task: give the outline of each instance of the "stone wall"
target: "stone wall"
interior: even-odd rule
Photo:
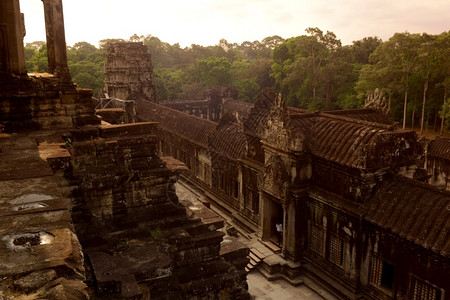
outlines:
[[[105,90],[111,98],[117,98],[125,100],[130,99],[141,99],[145,100],[156,101],[155,90],[152,78],[153,69],[147,47],[142,42],[122,42],[118,43],[110,43],[107,47],[107,53],[105,59]]]
[[[137,297],[156,299],[180,299],[197,299],[201,297],[224,297],[228,299],[249,299],[249,294],[244,290],[246,274],[243,269],[236,269],[232,263],[221,257],[220,244],[224,234],[216,229],[223,227],[223,220],[206,208],[194,213],[178,201],[174,187],[177,174],[186,169],[182,163],[173,159],[158,156],[158,138],[154,134],[157,123],[136,123],[124,125],[86,127],[71,131],[65,138],[71,154],[71,165],[65,172],[67,180],[72,183],[71,211],[77,233],[87,257],[92,278],[88,284],[94,288],[98,297],[108,299],[113,295],[120,298]],[[244,260],[247,254],[244,248],[226,256],[229,261]]]
[[[6,132],[14,132],[23,131],[31,128],[36,129],[55,129],[70,128],[73,126],[82,126],[88,124],[99,124],[100,120],[93,115],[95,109],[92,99],[92,90],[79,88],[70,83],[63,84],[59,78],[49,74],[37,74],[31,77],[20,79],[14,78],[10,78],[0,83],[0,123],[4,124]]]

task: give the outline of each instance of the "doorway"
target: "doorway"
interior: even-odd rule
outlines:
[[[270,241],[282,248],[283,238],[285,234],[284,229],[284,211],[283,207],[278,200],[274,198],[264,194],[263,200],[264,206],[263,218],[262,239],[266,241]],[[279,234],[277,230],[277,225],[282,227],[282,234]]]

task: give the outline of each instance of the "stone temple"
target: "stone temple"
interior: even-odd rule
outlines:
[[[254,234],[283,259],[276,259],[272,256],[256,262],[256,268],[269,279],[282,278],[295,284],[314,281],[339,299],[449,299],[450,195],[449,176],[450,164],[450,140],[445,138],[429,141],[418,138],[415,132],[400,130],[383,111],[372,108],[342,111],[314,112],[286,106],[280,96],[266,89],[250,104],[241,103],[227,96],[226,88],[216,88],[212,93],[219,96],[223,109],[219,123],[203,118],[215,105],[209,95],[202,105],[186,100],[164,106],[146,101],[136,101],[136,112],[140,121],[152,120],[160,123],[158,134],[161,140],[161,152],[183,161],[190,171],[180,176],[208,200],[231,216],[234,223]],[[283,224],[282,242],[278,244],[276,224]],[[251,258],[258,253],[250,248]]]
[[[2,0],[0,7],[0,72],[2,89],[0,93],[0,126],[5,132],[0,137],[0,299],[250,299],[246,286],[246,272],[261,272],[268,280],[281,278],[293,284],[319,287],[338,299],[450,299],[450,139],[440,137],[433,140],[419,139],[415,132],[402,130],[386,115],[386,104],[373,98],[364,109],[316,112],[286,106],[281,96],[265,89],[250,103],[238,102],[236,87],[214,87],[206,93],[205,99],[157,103],[152,82],[150,57],[142,43],[115,43],[107,46],[105,90],[100,99],[92,99],[92,91],[78,87],[71,80],[66,63],[62,0],[44,0],[49,61],[49,73],[27,75],[23,55],[24,26],[18,0]],[[242,238],[253,237],[273,254],[264,257],[255,247],[248,248],[231,238],[224,244],[223,220],[208,207],[212,206],[237,227]],[[207,205],[195,207],[176,196],[175,183],[178,179],[187,186]],[[277,231],[277,225],[282,227],[282,236]]]
[[[24,26],[18,0],[1,0],[0,5],[0,126],[0,190],[0,299],[251,299],[247,291],[245,266],[248,262],[248,248],[231,238],[222,247],[224,220],[205,206],[196,207],[177,197],[174,185],[179,175],[187,170],[186,166],[175,158],[160,155],[157,122],[139,122],[111,125],[96,115],[91,90],[81,88],[72,82],[67,64],[62,0],[44,0],[49,68],[47,73],[28,75],[25,66],[23,46]],[[155,100],[148,65],[136,58],[144,45],[131,46],[138,51],[132,53],[124,74],[119,63],[106,70],[115,73],[107,79],[126,78],[121,83],[107,81],[108,91],[113,97],[123,97],[125,87],[127,93],[144,101]],[[121,62],[110,55],[108,61]],[[111,50],[120,50],[121,44]],[[122,110],[131,107],[125,104]]]

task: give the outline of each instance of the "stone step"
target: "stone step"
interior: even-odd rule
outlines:
[[[250,253],[254,255],[261,260],[263,260],[265,257],[265,255],[260,252],[260,251],[255,248],[250,248]]]
[[[272,274],[267,270],[263,268],[259,267],[258,270],[263,276],[265,278],[269,281],[272,281],[277,280],[282,278],[282,275],[278,273]]]
[[[259,267],[257,270],[269,281],[273,281],[282,279],[291,285],[296,287],[301,285],[304,284],[303,280],[297,277],[295,278],[290,278],[284,274],[278,273],[271,273],[267,270],[263,268]]]
[[[272,242],[270,241],[263,241],[262,243],[272,251],[275,253],[279,253],[281,252],[281,248]]]
[[[255,266],[259,263],[254,260],[250,258],[249,264],[247,265],[249,265]]]
[[[251,252],[249,253],[250,261],[255,261],[253,262],[258,263],[262,260],[261,259]]]
[[[262,261],[263,260],[252,252],[255,251],[257,252],[259,256],[263,256],[260,252],[253,248],[249,250],[251,251],[250,252],[248,256],[249,258],[249,262],[247,265],[246,270],[249,270],[246,272],[248,272],[254,268],[256,268]]]

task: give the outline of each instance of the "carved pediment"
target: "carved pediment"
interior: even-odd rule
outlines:
[[[288,173],[280,156],[275,155],[270,157],[266,164],[262,178],[262,189],[267,193],[273,196],[278,199],[284,204],[286,200],[287,191],[289,187],[290,178]]]
[[[296,131],[291,127],[286,104],[280,95],[274,99],[273,104],[270,109],[262,136],[264,143],[276,148],[286,151],[303,151],[304,137],[300,132]]]

